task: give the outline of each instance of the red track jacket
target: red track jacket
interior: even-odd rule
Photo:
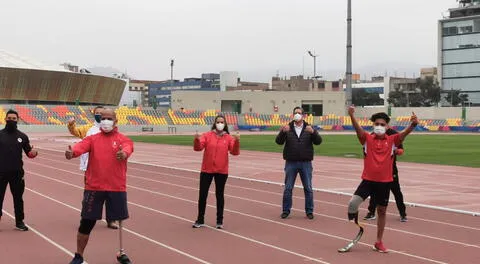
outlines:
[[[112,132],[106,133],[102,132],[85,138],[80,142],[72,146],[73,156],[77,157],[84,153],[89,152],[88,168],[86,169],[85,190],[108,191],[126,192],[126,182],[127,160],[117,160],[116,153],[120,150],[120,146],[127,155],[127,159],[133,152],[133,142],[126,136],[118,132],[116,127]]]
[[[202,134],[200,138],[194,140],[194,151],[200,151],[205,150],[204,152],[202,166],[201,171],[207,173],[213,173],[228,174],[229,153],[233,155],[240,155],[240,143],[235,138],[228,134],[218,135],[215,131],[211,131],[206,133]]]

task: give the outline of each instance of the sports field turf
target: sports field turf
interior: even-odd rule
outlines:
[[[436,164],[464,166],[473,167],[480,167],[480,136],[476,135],[429,135],[413,134],[408,137],[404,143],[405,154],[397,159],[401,161]],[[328,156],[360,158],[362,154],[360,145],[355,135],[322,135],[323,143],[315,148],[316,155]],[[273,152],[282,152],[283,147],[274,143],[275,135],[241,135],[241,149],[246,150]],[[191,136],[131,136],[132,140],[139,142],[193,146],[193,135]]]

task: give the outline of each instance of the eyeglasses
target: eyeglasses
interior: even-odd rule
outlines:
[[[385,127],[387,125],[383,123],[376,123],[373,125],[377,126],[381,126]]]

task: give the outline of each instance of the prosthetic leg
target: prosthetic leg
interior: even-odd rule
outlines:
[[[132,264],[132,263],[126,254],[124,253],[123,244],[122,232],[123,228],[122,223],[124,221],[120,220],[119,223],[119,241],[120,247],[119,251],[117,255],[117,260],[119,264]]]
[[[359,231],[354,239],[344,247],[339,249],[338,248],[338,252],[343,253],[350,251],[351,248],[358,243],[358,242],[361,238],[364,232],[364,228],[363,227],[358,221],[358,211],[360,204],[364,201],[362,200],[364,199],[357,195],[354,195],[350,201],[349,203],[348,210],[348,217],[349,221],[354,220],[354,223],[359,227]]]
[[[345,246],[346,247],[340,248],[339,247],[338,252],[343,253],[350,251],[351,248],[358,243],[358,242],[361,238],[364,232],[364,228],[363,227],[358,221],[358,212],[354,217],[353,219],[355,223],[359,228],[359,231],[354,239]]]

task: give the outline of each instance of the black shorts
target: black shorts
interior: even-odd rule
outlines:
[[[106,212],[106,219],[111,221],[122,220],[129,218],[128,210],[127,205],[127,192],[98,191],[84,190],[84,198],[82,202],[82,209],[81,216],[83,219],[96,220],[102,220],[103,205],[105,202]]]
[[[375,182],[364,180],[363,179],[354,194],[359,196],[363,198],[363,200],[370,196],[374,199],[375,203],[380,206],[388,206],[390,191],[391,182]]]

